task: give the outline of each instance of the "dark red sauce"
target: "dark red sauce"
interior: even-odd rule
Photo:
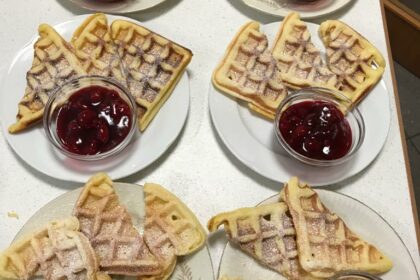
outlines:
[[[70,152],[82,155],[92,155],[102,153],[111,150],[125,139],[129,132],[132,124],[130,107],[119,95],[115,90],[110,89],[100,86],[90,86],[79,90],[72,95],[65,104],[56,109],[57,119],[57,134],[65,149]]]
[[[352,132],[349,124],[340,110],[333,103],[322,101],[304,101],[292,105],[285,110],[280,119],[279,124],[280,131],[283,137],[293,150],[309,158],[321,160],[331,160],[340,158],[344,156],[349,152],[352,142]]]

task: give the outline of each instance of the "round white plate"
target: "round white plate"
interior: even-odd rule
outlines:
[[[395,231],[380,215],[363,203],[349,196],[335,192],[324,190],[317,190],[322,202],[332,211],[341,217],[352,230],[365,240],[374,245],[393,261],[393,268],[388,272],[380,276],[384,280],[393,280],[397,279],[412,280],[418,280],[419,278],[415,265],[406,247],[401,239]],[[236,246],[228,242],[224,250],[220,264],[219,271],[219,277],[225,275],[233,278],[237,277],[243,280],[278,280],[287,279],[275,272],[262,266],[249,256],[243,252]],[[280,199],[278,194],[261,203],[266,204],[276,202]]]
[[[79,188],[66,193],[49,202],[36,212],[24,225],[15,238],[16,239],[23,235],[39,228],[50,221],[69,217],[71,213],[82,188]],[[197,252],[186,257],[178,258],[178,262],[175,271],[170,279],[175,280],[188,280],[190,279],[213,280],[213,270],[208,248],[205,246]],[[132,218],[135,227],[141,232],[145,213],[144,202],[143,187],[136,184],[114,183],[114,187],[119,197],[122,204],[126,206]],[[113,279],[121,279],[125,278],[134,280],[134,277],[116,277]]]
[[[249,110],[243,102],[238,102],[210,86],[209,99],[210,111],[214,125],[221,139],[231,152],[244,164],[256,172],[274,181],[285,182],[292,176],[296,176],[314,186],[332,184],[354,175],[369,165],[379,153],[385,142],[388,133],[390,121],[390,108],[388,92],[382,80],[358,106],[364,118],[366,130],[365,139],[359,150],[352,159],[341,165],[330,167],[314,167],[300,162],[290,157],[277,141],[275,135],[274,124],[258,116]],[[312,41],[320,50],[324,49],[322,42],[317,36],[318,24],[306,23],[312,35]],[[280,23],[272,23],[262,27],[270,41],[274,38]]]
[[[85,9],[93,11],[100,12],[118,14],[130,13],[148,9],[157,5],[167,0],[118,0],[114,1],[98,0],[69,0],[74,4]]]
[[[116,179],[130,175],[144,168],[160,157],[170,146],[181,132],[189,111],[189,85],[188,76],[185,72],[171,95],[160,110],[144,133],[136,132],[132,142],[119,154],[111,158],[95,162],[86,162],[72,159],[65,156],[55,149],[49,142],[43,129],[42,122],[18,134],[10,134],[7,129],[14,122],[17,111],[17,105],[24,93],[26,85],[26,73],[30,68],[33,57],[33,44],[36,37],[18,52],[0,86],[0,118],[2,123],[3,133],[9,144],[17,154],[28,164],[37,170],[52,177],[63,180],[80,182],[84,182],[94,173],[101,171],[107,172],[112,178]],[[86,16],[84,15],[54,26],[59,33],[66,39],[70,39],[74,30],[82,23]],[[109,23],[116,18],[123,18],[123,17],[108,16]],[[133,19],[124,18],[135,22]]]
[[[299,12],[302,19],[307,19],[319,17],[332,13],[342,8],[351,2],[353,0],[319,0],[322,2],[315,4],[298,5],[291,3],[291,0],[241,0],[247,5],[255,9],[274,16],[284,17],[288,15],[289,13],[294,11]]]

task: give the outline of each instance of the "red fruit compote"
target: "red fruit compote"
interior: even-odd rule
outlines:
[[[106,152],[112,149],[118,145],[126,138],[130,131],[132,124],[132,113],[129,105],[119,94],[116,90],[97,85],[92,85],[77,90],[68,98],[67,102],[55,109],[56,121],[56,133],[64,149],[72,153],[82,155],[94,155]]]
[[[317,100],[307,100],[290,105],[282,114],[278,124],[280,132],[286,143],[296,152],[308,158],[319,160],[335,160],[343,157],[349,152],[352,145],[352,133],[350,125],[341,111],[332,102]]]

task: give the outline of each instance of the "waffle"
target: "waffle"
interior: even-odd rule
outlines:
[[[158,275],[163,271],[158,261],[152,254],[145,244],[143,239],[134,227],[128,212],[118,201],[118,197],[113,188],[111,179],[105,173],[100,173],[95,175],[87,182],[80,195],[74,209],[74,215],[79,219],[81,227],[81,231],[87,236],[99,259],[100,270],[112,274],[143,276]]]
[[[224,277],[223,275],[220,279],[219,277],[219,280],[241,280],[241,279],[237,277],[231,278],[233,277],[229,277],[224,275]]]
[[[301,268],[299,264],[298,254],[296,240],[296,233],[286,203],[278,203],[263,205],[251,208],[243,208],[230,212],[220,214],[214,217],[209,221],[208,226],[209,231],[213,232],[222,224],[224,224],[224,228],[228,235],[230,240],[237,244],[240,248],[261,263],[271,269],[280,273],[289,279],[314,279],[307,276]]]
[[[173,273],[175,269],[177,263],[177,259],[176,256],[172,255],[172,256],[174,256],[169,259],[160,259],[161,265],[165,265],[166,266],[164,270],[159,275],[149,276],[141,276],[136,279],[139,280],[166,280],[170,278]]]
[[[223,59],[217,67],[213,74],[212,81],[216,88],[236,98],[246,101],[251,109],[264,116],[270,119],[274,119],[277,108],[287,94],[287,91],[280,78],[278,69],[269,49],[267,37],[259,31],[260,27],[259,22],[249,22],[243,26],[229,45]]]
[[[128,89],[134,97],[139,107],[138,112],[138,122],[140,130],[144,131],[161,107],[169,97],[191,59],[192,55],[191,51],[147,29],[134,23],[122,20],[115,20],[111,25],[111,32],[112,38],[118,48],[118,52],[122,60],[126,73]]]
[[[328,69],[322,60],[319,49],[317,49],[311,41],[311,36],[305,23],[301,21],[298,13],[292,12],[284,19],[279,31],[274,42],[273,53],[273,57],[277,60],[277,65],[280,70],[280,74],[281,78],[286,85],[292,88],[315,87],[322,87],[335,90],[338,85],[338,80],[336,75]]]
[[[116,47],[112,41],[108,26],[107,19],[104,14],[95,14],[88,17],[75,31],[71,40],[73,46],[77,57],[81,63],[83,68],[87,74],[113,78],[123,85],[126,85],[126,81],[121,61],[118,55]]]
[[[26,79],[27,83],[24,96],[19,102],[18,107],[17,121],[9,127],[9,133],[16,133],[25,129],[32,124],[39,121],[43,115],[45,105],[51,92],[55,87],[60,85],[69,80],[85,73],[81,65],[73,52],[71,47],[52,27],[46,24],[40,24],[38,31],[40,37],[34,45],[34,56],[31,68],[27,73]]]
[[[24,237],[16,241],[0,255],[0,276],[5,278],[14,279],[28,279],[36,275],[41,275],[48,280],[61,280],[65,279],[72,280],[95,280],[98,269],[98,265],[95,254],[86,237],[78,231],[79,224],[76,218],[73,217],[65,220],[57,221],[52,222],[40,229],[31,233]],[[106,275],[97,278],[105,279]]]
[[[291,214],[296,231],[299,258],[302,268],[313,276],[323,278],[333,277],[335,273],[345,270],[358,270],[367,272],[373,274],[378,274],[388,271],[392,266],[392,262],[372,245],[364,241],[349,229],[341,218],[331,212],[323,205],[318,196],[307,184],[300,183],[295,176],[284,186],[281,196],[288,206]]]
[[[205,244],[206,238],[206,234],[200,223],[195,216],[182,201],[161,186],[153,183],[146,183],[144,188],[146,208],[145,235],[145,239],[149,248],[166,248],[173,251],[176,256],[182,256],[190,254],[201,248]]]
[[[329,20],[322,23],[319,30],[319,33],[326,48],[328,66],[334,73],[338,75],[341,84],[340,91],[356,104],[373,88],[382,76],[386,64],[384,59],[380,52],[365,38],[350,27],[340,21],[334,20]]]

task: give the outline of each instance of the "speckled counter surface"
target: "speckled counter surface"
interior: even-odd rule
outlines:
[[[125,182],[140,183],[150,181],[162,184],[179,196],[197,215],[204,225],[213,214],[224,210],[253,205],[279,191],[280,185],[264,178],[250,170],[233,157],[221,142],[211,124],[208,107],[208,94],[211,73],[238,27],[250,18],[265,23],[279,20],[251,10],[236,0],[169,0],[163,4],[145,12],[130,14],[132,18],[145,22],[153,29],[189,47],[194,53],[194,58],[188,68],[191,90],[191,103],[189,116],[184,129],[175,144],[156,162],[145,170],[121,180]],[[420,262],[401,141],[394,95],[390,94],[392,119],[389,135],[383,150],[376,160],[360,174],[328,188],[347,194],[365,203],[382,215],[399,234],[408,248],[419,270]],[[5,248],[28,218],[43,205],[59,195],[80,185],[51,178],[39,173],[24,163],[9,147],[2,134],[0,140],[0,250]],[[0,0],[0,72],[2,76],[16,52],[36,34],[38,24],[44,22],[55,24],[71,19],[74,15],[89,13],[74,6],[67,0]],[[385,39],[379,1],[375,0],[359,0],[329,17],[342,19],[361,31],[387,56]],[[219,261],[226,239],[219,235],[208,240],[215,272],[218,268]],[[390,93],[394,92],[389,66],[385,72],[386,85]],[[19,219],[9,218],[7,212],[13,210],[19,215]],[[318,24],[322,19],[313,20]]]

